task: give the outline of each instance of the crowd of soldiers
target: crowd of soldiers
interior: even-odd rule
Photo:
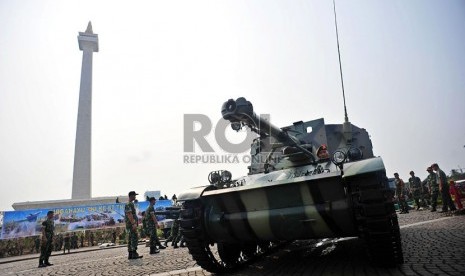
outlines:
[[[78,240],[79,238],[74,231],[71,235],[68,233],[55,235],[53,239],[53,250],[56,251],[60,251],[62,248],[65,254],[65,250],[68,250],[68,254],[70,249],[75,249],[79,248],[78,244]],[[80,235],[83,237],[83,234]]]
[[[416,210],[425,209],[430,209],[431,212],[436,212],[439,195],[441,196],[442,202],[442,209],[439,213],[451,211],[453,212],[457,210],[451,197],[451,193],[455,195],[455,200],[459,209],[463,208],[460,200],[460,195],[455,188],[453,181],[450,184],[447,180],[446,174],[440,169],[438,164],[434,162],[431,166],[427,167],[428,177],[423,181],[418,177],[417,177],[413,171],[410,171],[410,177],[407,183],[406,183],[400,178],[398,173],[394,173],[395,180],[396,192],[395,196],[399,204],[400,214],[409,213],[409,207],[407,203],[407,199],[411,198],[415,201]]]
[[[12,239],[4,240],[0,240],[0,257],[15,256],[26,254],[39,253],[41,244],[41,236],[31,236],[29,237],[23,237]],[[74,231],[72,234],[68,233],[62,234],[54,234],[52,240],[52,251],[58,251],[65,250],[77,249],[80,247],[84,247],[84,232],[77,235]],[[88,234],[89,237],[93,236],[93,234]],[[88,244],[91,245],[91,241],[89,240]]]
[[[150,238],[149,242],[150,254],[156,254],[160,252],[160,249],[165,249],[171,240],[173,248],[178,248],[178,241],[183,248],[184,244],[184,241],[180,230],[178,218],[174,219],[171,229],[170,236],[165,241],[164,245],[162,245],[157,235],[157,231],[160,227],[157,220],[154,207],[156,202],[156,198],[152,197],[148,199],[150,201],[146,211],[141,212],[142,220],[142,227],[141,236],[146,236]],[[138,259],[144,257],[138,254],[137,250],[139,238],[138,231],[139,221],[134,204],[137,194],[134,190],[128,193],[129,200],[125,207],[125,217],[126,231],[128,235],[128,259]],[[177,200],[176,199],[174,194],[173,201]]]

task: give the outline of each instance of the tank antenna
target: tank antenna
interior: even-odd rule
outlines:
[[[339,62],[340,73],[342,89],[344,106],[345,120],[345,122],[349,122],[348,117],[346,105],[345,96],[342,68],[341,61],[340,49],[339,42],[338,34],[337,21],[336,15],[335,0],[333,0],[334,17],[335,21],[336,37],[337,41],[337,45]]]

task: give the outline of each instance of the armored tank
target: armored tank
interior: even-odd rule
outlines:
[[[248,175],[234,178],[228,170],[213,171],[208,177],[209,185],[193,188],[182,193],[177,200],[182,203],[181,216],[181,229],[192,257],[202,268],[215,273],[227,272],[250,262],[287,242],[298,240],[349,237],[357,237],[363,239],[370,260],[375,264],[383,266],[393,266],[403,263],[399,226],[382,158],[373,156],[372,144],[367,131],[352,124],[346,119],[343,124],[325,124],[324,119],[296,122],[289,126],[279,128],[270,123],[267,119],[256,114],[251,103],[242,97],[235,100],[231,99],[222,104],[222,117],[231,122],[232,128],[236,130],[246,127],[258,134],[256,139],[252,142],[250,151],[251,163],[248,167]]]

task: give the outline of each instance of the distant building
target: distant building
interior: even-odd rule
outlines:
[[[159,199],[161,195],[161,192],[159,191],[147,191],[145,192],[144,193],[144,199],[139,199],[139,201],[145,201],[147,198],[154,197],[157,199]]]
[[[50,208],[51,209],[61,207],[77,206],[86,205],[112,204],[119,202],[120,203],[126,203],[128,200],[128,196],[126,195],[124,196],[97,197],[89,199],[71,199],[57,200],[41,201],[37,201],[29,202],[31,201],[14,203],[12,206],[14,210],[42,209],[46,209]]]

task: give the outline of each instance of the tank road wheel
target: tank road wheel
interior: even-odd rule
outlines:
[[[245,259],[250,260],[259,255],[261,251],[257,244],[246,244],[242,246],[242,253]]]
[[[241,256],[241,248],[235,244],[218,243],[217,246],[219,256],[221,259],[227,266],[232,267],[239,265],[242,261],[244,261]]]
[[[218,243],[210,241],[203,228],[202,221],[202,206],[199,200],[185,201],[181,210],[181,217],[180,224],[182,233],[184,236],[189,252],[198,265],[209,272],[218,273],[223,273],[231,271],[239,267],[244,264],[246,260],[241,253],[241,248],[235,245]]]
[[[230,272],[254,261],[258,258],[269,253],[280,245],[269,242],[263,242],[259,244],[250,243],[244,244],[217,243],[211,240],[207,235],[202,223],[202,215],[203,213],[202,206],[199,200],[193,200],[191,201],[185,201],[181,210],[180,227],[190,253],[197,264],[207,271],[214,273],[223,273]]]
[[[403,257],[399,225],[393,202],[388,188],[387,179],[384,171],[375,173],[356,176],[349,180],[349,189],[351,190],[354,207],[354,213],[357,223],[360,237],[365,240],[368,253],[371,261],[376,264],[382,266],[395,266],[404,262]]]

